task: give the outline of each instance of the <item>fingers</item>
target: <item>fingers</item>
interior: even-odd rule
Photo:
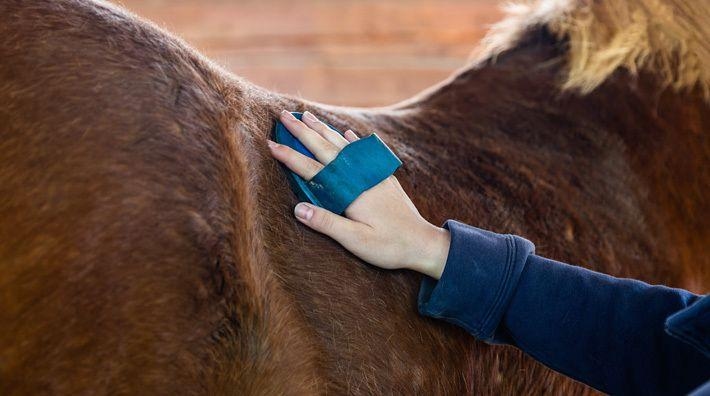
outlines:
[[[306,180],[310,180],[327,164],[335,158],[340,150],[348,144],[360,139],[352,130],[348,130],[342,135],[319,120],[311,113],[307,111],[303,114],[304,122],[297,119],[289,112],[284,109],[279,117],[290,132],[312,152],[318,161],[312,159],[287,146],[279,144],[267,139],[270,150],[273,156],[294,172]]]
[[[307,111],[303,113],[303,119],[306,125],[307,125],[319,134],[325,139],[337,147],[341,149],[348,144],[348,140],[345,139],[341,134],[327,126],[326,124],[322,122],[310,112]]]
[[[344,133],[344,137],[348,142],[352,142],[360,139],[359,138],[353,131],[349,129]]]
[[[311,204],[301,202],[293,209],[297,219],[311,228],[332,238],[344,246],[352,246],[359,234],[363,225],[359,224],[352,220]]]
[[[310,158],[287,146],[279,144],[270,140],[267,140],[269,148],[273,156],[291,170],[306,180],[309,180],[315,176],[324,166],[320,163]]]
[[[323,164],[327,164],[333,160],[337,155],[339,148],[335,145],[326,139],[303,122],[294,117],[290,112],[283,110],[280,115],[280,119],[286,127],[308,150],[312,152],[317,159]]]

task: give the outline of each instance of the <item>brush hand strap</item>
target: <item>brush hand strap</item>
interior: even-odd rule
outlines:
[[[314,204],[323,207],[337,214],[342,214],[349,205],[365,191],[373,187],[394,173],[403,164],[400,160],[378,136],[374,133],[369,136],[350,143],[341,150],[335,159],[327,165],[306,184],[315,199],[310,201]]]

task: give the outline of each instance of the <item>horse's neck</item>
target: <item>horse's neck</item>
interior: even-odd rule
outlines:
[[[647,74],[633,80],[620,72],[589,95],[560,91],[558,86],[563,65],[556,46],[549,38],[539,37],[491,62],[485,62],[462,71],[445,82],[383,116],[377,126],[403,144],[401,152],[409,162],[411,171],[405,174],[405,183],[425,197],[444,193],[452,195],[458,203],[430,205],[431,199],[421,199],[424,209],[437,221],[453,216],[504,230],[549,236],[566,235],[571,246],[551,242],[547,249],[560,258],[580,259],[574,255],[576,234],[595,233],[596,244],[610,250],[606,263],[597,268],[623,275],[639,275],[622,256],[620,241],[629,240],[637,245],[627,254],[632,257],[637,251],[671,249],[664,253],[654,253],[644,259],[657,260],[647,280],[665,281],[692,288],[710,282],[710,273],[697,274],[697,260],[704,260],[701,253],[708,238],[707,204],[704,195],[710,182],[702,166],[707,163],[709,147],[701,132],[710,126],[707,105],[699,93],[677,93],[669,89],[661,90]],[[683,274],[669,274],[662,264],[679,263],[683,266],[694,266]],[[695,273],[700,285],[689,282],[687,273]],[[548,210],[561,210],[560,215],[536,215]],[[552,221],[548,228],[537,223]],[[595,257],[591,249],[586,256]]]
[[[707,105],[699,94],[660,90],[649,75],[633,79],[620,72],[588,95],[560,91],[559,84],[564,66],[557,42],[541,33],[494,60],[471,66],[415,98],[385,110],[361,111],[324,108],[285,97],[279,106],[301,111],[307,108],[323,116],[337,128],[351,128],[360,132],[379,131],[405,161],[399,177],[422,213],[434,223],[453,218],[504,232],[517,232],[537,240],[539,252],[622,276],[637,276],[647,280],[698,289],[710,282],[710,274],[697,269],[710,267],[702,252],[708,239],[705,192],[710,182],[702,167],[708,160],[709,147],[701,132],[710,126]],[[258,130],[272,127],[271,121],[252,126]],[[253,165],[270,163],[267,157]],[[272,102],[270,112],[278,113]],[[270,183],[277,179],[264,178]]]

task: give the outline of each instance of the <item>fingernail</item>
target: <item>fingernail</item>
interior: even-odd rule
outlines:
[[[310,220],[313,214],[313,209],[308,205],[304,203],[300,203],[296,205],[295,210],[295,215],[299,218],[307,221]]]
[[[311,113],[307,111],[305,112],[304,113],[304,117],[309,121],[314,122],[318,122],[319,120]]]
[[[269,147],[273,148],[277,146],[277,145],[278,144],[273,141],[269,139],[267,139],[267,143]]]
[[[281,115],[283,117],[288,120],[296,120],[295,116],[290,112],[286,110],[282,110]]]

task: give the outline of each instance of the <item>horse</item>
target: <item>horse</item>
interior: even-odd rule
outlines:
[[[437,224],[449,218],[496,231],[521,235],[535,242],[538,254],[610,274],[702,292],[710,285],[708,200],[710,145],[704,134],[710,126],[710,10],[697,0],[546,0],[511,6],[506,17],[491,29],[468,63],[445,80],[405,101],[379,108],[338,107],[268,91],[229,73],[169,33],[115,5],[99,0],[6,0],[0,3],[0,348],[0,393],[7,394],[505,394],[520,393],[587,394],[596,392],[545,367],[512,347],[480,343],[458,327],[418,315],[415,298],[423,275],[404,270],[386,271],[367,265],[329,239],[300,225],[291,214],[296,201],[282,171],[265,146],[280,110],[310,111],[338,129],[377,133],[405,163],[396,176],[424,217]]]

